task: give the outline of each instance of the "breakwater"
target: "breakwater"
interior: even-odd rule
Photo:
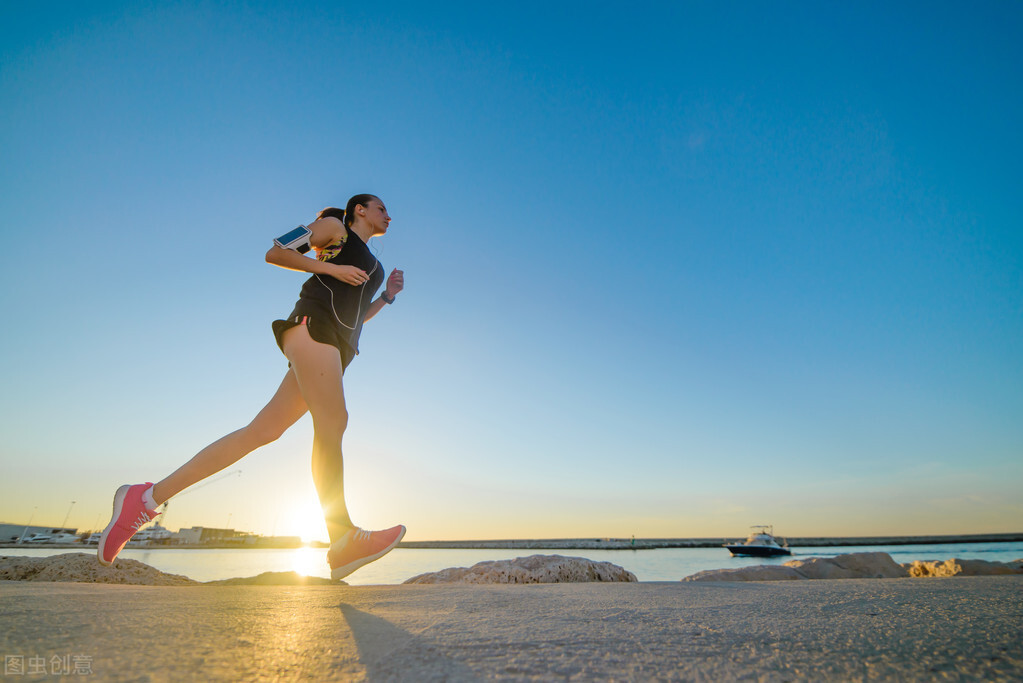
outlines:
[[[662,539],[614,538],[540,539],[516,540],[406,541],[399,544],[398,548],[443,549],[575,550],[591,549],[604,550],[631,550],[673,548],[711,548],[744,541],[746,537],[716,538],[668,538]],[[776,537],[786,541],[790,547],[831,547],[893,545],[906,545],[1019,542],[1023,541],[1023,532],[1018,533],[918,536],[826,537]]]

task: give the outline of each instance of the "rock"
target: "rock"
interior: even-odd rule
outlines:
[[[348,585],[344,582],[335,581],[325,578],[302,575],[294,571],[288,572],[265,572],[254,577],[226,579],[206,582],[205,585]]]
[[[1017,560],[1007,563],[979,560],[965,560],[954,558],[943,561],[916,561],[903,565],[911,577],[939,577],[995,575],[1018,574],[1023,573],[1023,560]]]
[[[531,556],[506,560],[480,562],[469,568],[457,567],[420,575],[406,580],[406,584],[468,583],[477,584],[510,583],[524,584],[529,583],[591,582],[637,582],[636,576],[621,567],[608,562],[597,562],[583,558],[536,554]]]
[[[883,552],[855,553],[842,555],[832,558],[811,558],[804,560],[793,560],[781,565],[764,565],[731,569],[711,570],[703,571],[683,579],[683,581],[766,581],[808,579],[888,578],[897,578],[909,576],[906,569],[894,562],[888,554]]]
[[[109,567],[101,565],[94,554],[76,553],[67,553],[59,555],[46,557],[0,556],[0,580],[42,581],[51,582],[81,582],[142,585],[199,585],[196,581],[183,576],[164,573],[146,564],[131,559],[118,559]]]
[[[807,578],[791,567],[779,565],[760,565],[737,568],[702,571],[682,579],[682,581],[765,581],[798,580]]]
[[[1007,563],[978,560],[951,559],[944,561],[916,561],[902,565],[895,563],[887,553],[881,552],[844,554],[833,558],[811,558],[786,562],[783,566],[771,565],[703,571],[683,579],[683,581],[765,581],[803,579],[893,578],[912,577],[942,577],[1023,574],[1023,559]]]
[[[955,575],[962,576],[974,576],[1001,575],[1023,573],[1023,569],[1009,563],[981,560],[969,560],[953,558],[952,562],[956,563],[961,570]]]
[[[787,562],[785,566],[794,568],[809,579],[885,578],[903,578],[909,575],[906,569],[893,561],[889,554],[882,552],[868,552],[846,554],[831,558],[812,558],[805,560],[795,560]]]
[[[165,573],[141,562],[128,559],[119,559],[110,567],[100,566],[94,554],[76,553],[45,557],[0,556],[0,580],[107,583],[163,586],[174,585],[347,585],[342,582],[333,582],[325,578],[304,576],[294,572],[266,572],[254,577],[228,579],[201,583],[183,576]]]

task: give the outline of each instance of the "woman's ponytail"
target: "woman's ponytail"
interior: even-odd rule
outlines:
[[[320,211],[317,216],[317,220],[327,217],[335,217],[342,221],[342,223],[348,226],[346,220],[346,212],[342,209],[334,207],[327,207]]]

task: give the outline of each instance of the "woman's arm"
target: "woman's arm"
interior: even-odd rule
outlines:
[[[384,292],[388,298],[392,299],[403,290],[403,270],[394,269],[388,278]],[[367,321],[376,315],[387,303],[382,297],[379,297],[370,304],[364,317],[364,321]]]
[[[370,278],[366,272],[354,266],[333,264],[303,255],[294,250],[282,248],[274,244],[266,254],[266,262],[286,269],[329,276],[352,285],[361,285]],[[316,220],[307,227],[313,232],[309,242],[315,249],[320,249],[345,237],[348,233],[339,219],[332,217],[326,217]]]

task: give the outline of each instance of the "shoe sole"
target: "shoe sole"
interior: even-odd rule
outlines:
[[[104,560],[104,551],[107,539],[120,516],[126,495],[131,486],[126,484],[118,488],[115,494],[113,505],[113,511],[111,520],[102,533],[98,545],[97,553],[98,561],[105,566],[110,566],[116,559],[116,555],[109,561]]]
[[[401,541],[405,534],[407,529],[402,525],[401,531],[393,542],[377,553],[375,554],[363,557],[337,568],[332,568],[331,573],[331,581],[337,581],[349,575],[361,567],[382,557],[389,552]]]

